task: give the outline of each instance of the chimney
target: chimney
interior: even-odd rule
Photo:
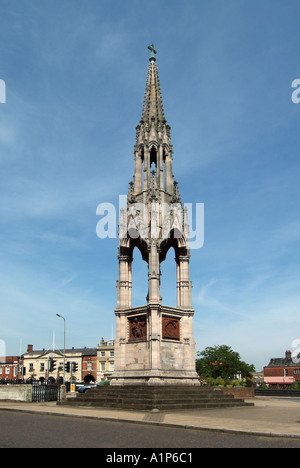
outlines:
[[[33,352],[33,345],[29,344],[27,347],[27,353],[32,352]]]
[[[285,354],[286,355],[286,359],[291,359],[292,358],[292,354],[290,350],[287,350]]]

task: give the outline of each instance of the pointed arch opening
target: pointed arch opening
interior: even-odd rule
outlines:
[[[161,273],[161,288],[162,303],[174,307],[180,307],[182,304],[182,282],[186,283],[189,276],[188,270],[184,273],[182,269],[182,260],[188,260],[189,256],[189,251],[184,237],[178,229],[172,229],[169,234],[169,236],[162,241],[160,245],[160,257],[159,257]]]
[[[172,229],[167,238],[161,243],[160,250],[161,288],[162,305],[168,305],[172,307],[178,307],[178,296],[177,292],[178,274],[177,261],[179,254],[179,238],[182,237],[180,232],[176,229]]]
[[[161,262],[160,267],[161,278],[160,285],[160,292],[162,299],[162,305],[167,305],[173,307],[177,307],[178,300],[177,297],[177,272],[176,255],[174,246],[170,246],[166,253],[163,261]]]
[[[141,165],[140,169],[141,187],[141,191],[145,190],[144,189],[144,180],[143,176],[144,172],[144,164],[145,160],[144,151],[144,146],[142,146],[140,147],[140,151]]]
[[[132,282],[132,307],[137,307],[145,304],[146,299],[148,294],[148,265],[144,258],[141,250],[138,245],[134,245],[132,252],[131,272]]]
[[[157,150],[155,146],[153,145],[150,151],[150,172],[154,171],[157,172]]]

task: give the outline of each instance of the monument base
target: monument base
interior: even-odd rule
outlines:
[[[114,371],[111,382],[111,386],[175,386],[200,386],[200,382],[198,374],[196,372],[180,371],[175,372],[158,370],[159,371],[151,370],[145,371],[128,371],[124,372],[120,371]]]
[[[200,386],[200,380],[195,368],[195,342],[193,338],[193,330],[192,323],[194,312],[193,308],[175,308],[164,306],[160,304],[149,304],[145,306],[115,311],[117,319],[117,325],[115,345],[115,369],[112,375],[111,386],[179,386]]]
[[[77,394],[76,398],[68,398],[66,401],[57,403],[66,406],[80,406],[110,408],[140,411],[170,411],[187,410],[205,408],[218,408],[229,407],[250,406],[242,399],[236,398],[232,395],[225,395],[222,389],[189,385],[177,385],[148,385],[102,386],[88,390],[85,393]]]

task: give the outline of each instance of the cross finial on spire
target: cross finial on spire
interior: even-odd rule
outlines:
[[[151,61],[155,61],[156,59],[154,55],[155,54],[157,54],[157,52],[154,48],[154,45],[152,44],[148,46],[148,48],[151,52],[151,56],[149,60]]]

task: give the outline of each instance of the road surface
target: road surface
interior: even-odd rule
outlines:
[[[145,425],[130,423],[75,418],[63,416],[55,416],[6,411],[0,411],[0,448],[100,448],[117,449],[122,448],[133,449],[144,448],[153,449],[157,448],[170,449],[177,453],[186,453],[186,448],[251,448],[255,447],[262,448],[300,448],[300,439],[292,439],[269,437],[261,437],[249,435],[229,434],[207,431]],[[143,453],[152,453],[149,450]],[[186,464],[190,460],[186,459]]]

